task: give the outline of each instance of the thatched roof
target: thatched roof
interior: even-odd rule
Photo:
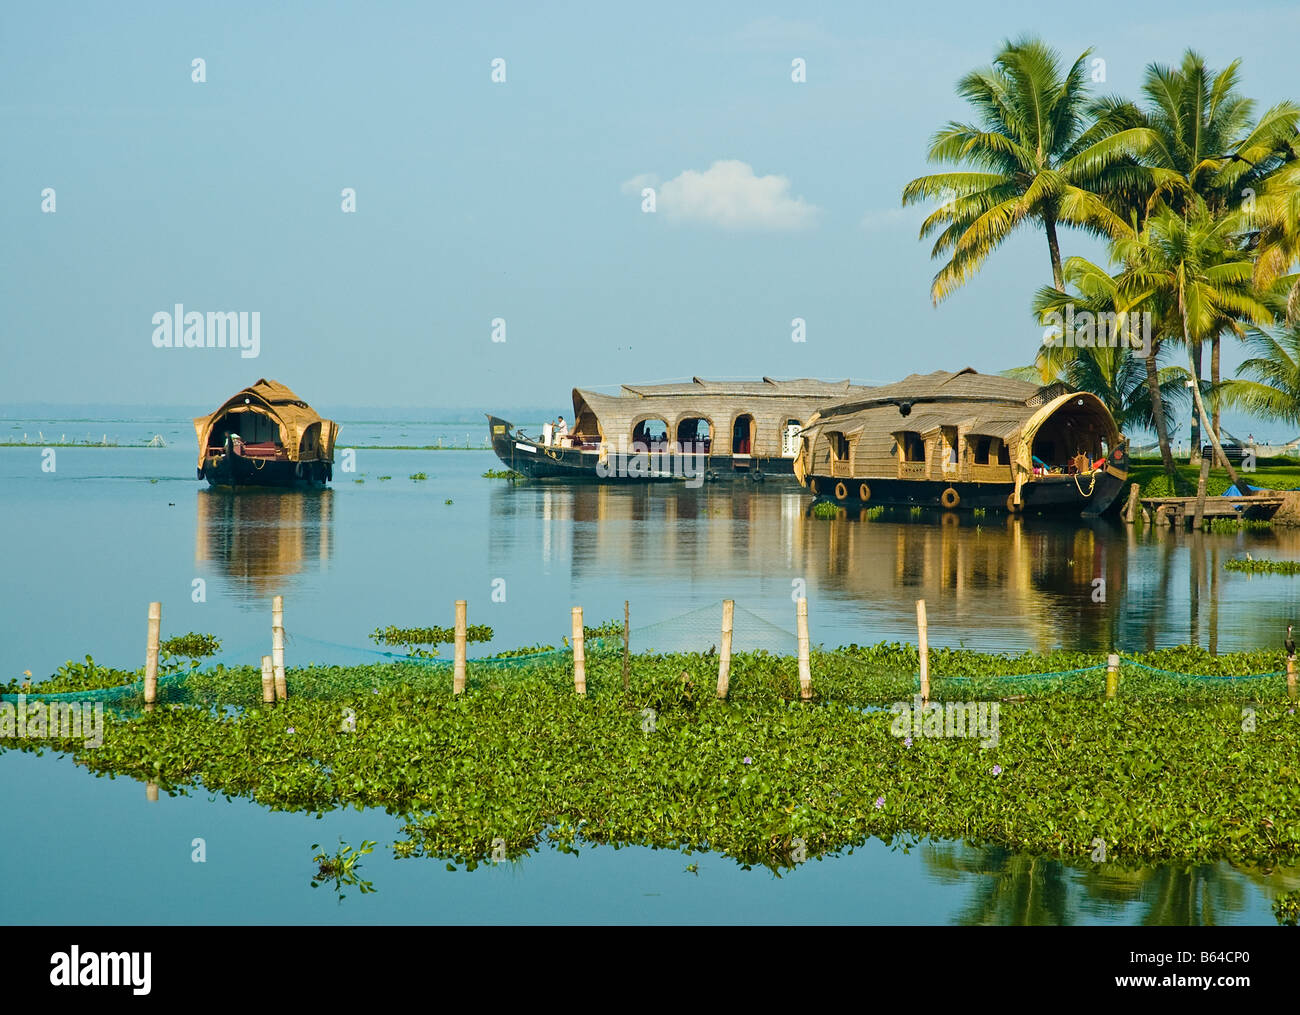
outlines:
[[[617,396],[581,389],[573,389],[574,429],[611,445],[630,440],[634,426],[647,419],[662,419],[674,436],[681,420],[698,417],[708,420],[715,440],[730,440],[732,427],[739,416],[752,415],[755,423],[752,452],[757,455],[781,455],[781,433],[790,418],[804,425],[819,408],[869,393],[873,389],[843,381],[804,379],[780,381],[765,377],[758,381],[709,381],[695,377],[691,382],[653,385],[624,385]]]
[[[339,428],[337,423],[323,418],[289,388],[278,381],[260,379],[255,383],[235,394],[211,414],[194,418],[198,447],[199,466],[202,466],[212,427],[228,414],[250,412],[261,414],[273,420],[278,425],[280,441],[291,461],[308,460],[333,461],[333,446]],[[320,424],[312,449],[304,452],[303,439],[314,424]]]
[[[861,397],[849,399],[823,409],[804,429],[804,452],[797,468],[812,473],[823,465],[822,435],[836,431],[857,442],[853,457],[852,476],[895,475],[898,463],[891,450],[896,434],[915,433],[924,441],[944,428],[954,428],[958,443],[969,437],[995,437],[1011,449],[1011,464],[1019,475],[1031,474],[1033,439],[1050,419],[1050,432],[1060,431],[1063,439],[1103,439],[1113,447],[1120,434],[1105,404],[1092,394],[1072,392],[1062,385],[1041,386],[999,376],[982,374],[968,368],[955,372],[937,371],[926,375],[915,374],[893,384],[872,388]]]

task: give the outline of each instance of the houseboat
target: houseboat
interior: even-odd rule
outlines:
[[[684,480],[693,486],[706,480],[741,479],[757,482],[772,478],[793,482],[793,463],[800,447],[799,434],[819,408],[866,394],[871,388],[852,385],[848,380],[833,382],[814,380],[707,381],[697,377],[686,383],[623,386],[616,396],[573,388],[571,429],[563,433],[547,423],[540,435],[527,435],[506,419],[489,414],[490,437],[495,454],[509,467],[530,478],[585,478],[607,481]]]
[[[856,505],[917,506],[956,509],[991,508],[1013,512],[1097,516],[1109,509],[1128,479],[1128,447],[1105,404],[1093,394],[1070,391],[1065,385],[1040,386],[967,368],[954,373],[941,371],[907,378],[821,410],[802,431],[800,451],[793,464],[797,478],[817,497]]]
[[[214,413],[193,419],[198,442],[198,478],[220,487],[319,485],[332,479],[333,450],[339,424],[321,417],[290,389],[276,381],[261,379],[228,399]]]

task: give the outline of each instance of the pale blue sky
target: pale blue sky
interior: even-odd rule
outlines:
[[[1293,71],[1300,12],[1291,5],[1097,2],[1081,6],[1033,3],[817,4],[298,4],[6,3],[0,13],[0,301],[5,313],[0,402],[193,402],[199,411],[261,375],[284,380],[318,406],[565,406],[570,387],[693,376],[815,376],[880,381],[938,368],[1002,369],[1028,360],[1042,332],[1028,317],[1030,293],[1048,277],[1044,239],[1028,230],[992,259],[978,278],[936,310],[927,296],[935,266],[916,234],[921,212],[898,208],[902,184],[924,171],[928,136],[946,120],[968,116],[952,87],[961,73],[988,62],[1004,37],[1037,33],[1071,59],[1090,45],[1107,61],[1106,90],[1134,94],[1146,62],[1174,62],[1192,45],[1217,67],[1241,55],[1245,91],[1265,106],[1300,93]],[[154,349],[151,316],[180,302],[188,309],[261,311],[262,353],[256,360],[223,350]],[[649,216],[623,184],[644,175],[663,183],[729,159],[745,164],[768,184],[708,174]],[[1067,232],[1063,252],[1098,255],[1097,246]],[[807,342],[790,341],[791,318],[807,319]],[[807,60],[807,84],[790,82],[793,58]],[[356,214],[340,211],[342,188],[356,188]],[[44,187],[57,190],[57,213],[40,212]],[[491,342],[490,321],[506,318],[507,342]],[[506,59],[506,83],[489,80],[495,57]],[[206,60],[206,83],[191,82],[193,58]],[[736,201],[734,220],[719,216],[717,202]]]

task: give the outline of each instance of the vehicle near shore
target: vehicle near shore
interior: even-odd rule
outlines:
[[[197,479],[206,479],[213,487],[321,485],[331,480],[334,444],[340,425],[319,415],[288,387],[274,380],[261,379],[237,393],[210,415],[194,418],[198,447]]]
[[[1127,444],[1105,404],[1094,395],[1057,384],[1044,387],[967,368],[953,373],[942,371],[914,375],[821,410],[802,431],[800,451],[793,464],[797,478],[816,496],[854,504],[936,507],[950,510],[979,508],[1094,517],[1110,508],[1129,477]]]
[[[685,480],[689,483],[722,480],[762,481],[769,478],[793,482],[793,462],[799,450],[799,433],[820,408],[868,393],[873,389],[843,381],[810,380],[707,381],[697,377],[686,383],[623,386],[616,396],[576,388],[572,390],[573,427],[557,440],[547,426],[539,437],[527,435],[503,418],[488,414],[491,443],[496,454],[509,467],[530,478],[561,478],[611,481]]]

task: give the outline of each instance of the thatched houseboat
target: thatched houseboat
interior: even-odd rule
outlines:
[[[966,369],[953,373],[938,371],[869,390],[869,394],[823,409],[802,431],[800,452],[794,464],[797,477],[813,494],[841,502],[876,505],[998,509],[1098,516],[1111,505],[1127,480],[1127,445],[1105,404],[1093,394],[1069,391],[1063,384],[1045,387]]]
[[[332,478],[333,450],[339,424],[323,418],[286,386],[275,381],[261,379],[224,402],[214,413],[193,419],[198,441],[198,478],[206,478],[212,486],[281,486],[322,484]]]
[[[540,436],[528,436],[504,418],[488,415],[492,447],[504,463],[528,477],[588,478],[612,481],[685,480],[689,483],[731,478],[760,481],[768,477],[793,477],[792,463],[800,448],[799,434],[818,409],[871,391],[848,381],[831,382],[816,380],[706,381],[697,377],[687,384],[624,385],[616,396],[575,388],[572,393],[573,417],[570,430],[557,432],[548,423]]]

